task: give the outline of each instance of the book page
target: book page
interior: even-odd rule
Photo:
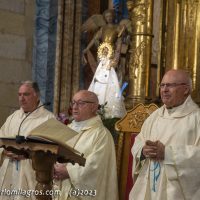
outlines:
[[[79,133],[76,132],[62,123],[55,119],[50,119],[48,120],[37,127],[31,131],[29,136],[26,138],[32,138],[36,139],[40,137],[62,145],[66,146],[66,142]]]

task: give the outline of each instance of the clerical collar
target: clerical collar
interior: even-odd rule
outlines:
[[[183,105],[184,104],[180,104],[180,105],[168,107],[168,108],[166,106],[166,110],[167,109],[171,110],[170,109],[178,108],[178,107]]]
[[[182,104],[177,106],[172,107],[168,107],[168,109],[166,106],[166,110],[168,111],[168,114],[170,114],[174,113],[177,109],[178,108],[184,104]]]
[[[71,128],[76,131],[79,132],[81,132],[84,127],[87,126],[87,127],[91,125],[90,124],[94,122],[94,118],[100,119],[99,118],[99,116],[95,116],[86,120],[77,122],[78,121],[73,120],[71,124]]]
[[[175,112],[176,108],[177,107],[169,107],[171,108],[166,108],[166,109],[168,112],[168,114],[171,114]]]
[[[169,109],[173,109],[173,107],[169,107],[167,108],[166,106],[166,109],[171,110]]]
[[[72,127],[75,131],[80,132],[87,122],[87,120],[85,121],[76,122],[75,120],[73,121],[72,122]]]

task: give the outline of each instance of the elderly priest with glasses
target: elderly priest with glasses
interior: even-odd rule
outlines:
[[[68,126],[79,133],[67,143],[73,148],[84,154],[86,161],[85,167],[79,166],[78,164],[72,165],[71,163],[67,164],[63,164],[57,163],[55,166],[54,171],[55,184],[58,188],[57,189],[61,188],[61,196],[57,198],[60,200],[77,199],[109,200],[118,200],[117,178],[116,167],[116,162],[115,149],[113,139],[111,134],[104,126],[100,118],[97,114],[98,106],[98,99],[95,93],[85,90],[81,90],[74,95],[71,105],[72,107],[72,113],[74,121]]]
[[[132,151],[134,159],[133,164],[133,178],[135,183],[129,196],[130,200],[195,200],[199,199],[198,192],[200,188],[200,110],[197,104],[195,104],[191,97],[192,81],[187,72],[180,70],[169,70],[164,76],[160,85],[160,90],[161,98],[164,104],[162,107],[152,113],[143,124],[140,134],[136,138]]]

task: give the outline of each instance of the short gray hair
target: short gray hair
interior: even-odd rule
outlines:
[[[40,90],[37,82],[29,80],[25,80],[27,81],[24,81],[20,84],[23,85],[28,85],[33,88],[37,95],[40,96]]]

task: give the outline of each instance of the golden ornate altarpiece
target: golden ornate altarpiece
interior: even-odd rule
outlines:
[[[193,91],[192,95],[195,101],[199,104],[200,102],[200,92],[199,94],[200,86],[200,50],[199,52],[200,44],[200,0],[176,0],[172,1],[168,0],[166,3],[167,8],[166,12],[166,16],[165,25],[167,27],[166,32],[166,37],[164,45],[165,49],[163,53],[165,56],[165,61],[162,67],[166,70],[173,68],[177,69],[178,68],[184,69],[188,71],[191,75],[193,84]]]
[[[158,85],[165,71],[174,68],[186,69],[191,74],[193,83],[193,98],[198,104],[200,101],[200,78],[200,54],[199,48],[200,40],[200,4],[199,0],[138,0],[127,0],[127,5],[132,25],[132,39],[130,47],[129,74],[129,87],[128,96],[126,100],[128,109],[132,107],[136,104],[141,102],[146,103],[151,95],[150,90],[157,91],[157,97],[159,97],[159,90]],[[59,0],[58,30],[57,35],[57,49],[56,66],[54,108],[55,114],[68,108],[70,99],[79,88],[80,66],[81,55],[80,50],[81,46],[80,42],[81,34],[80,28],[82,23],[81,18],[81,12],[82,4],[80,0],[74,1]],[[156,84],[152,85],[150,75],[152,62],[157,65],[156,72],[158,77],[154,77]],[[152,41],[157,45],[156,53],[152,47]],[[152,29],[157,28],[157,33]],[[153,60],[151,58],[154,53]]]
[[[158,38],[152,38],[157,41],[159,49],[157,52],[157,83],[159,83],[165,71],[172,69],[185,69],[191,74],[193,85],[193,97],[196,102],[200,104],[200,96],[199,92],[200,88],[200,79],[198,78],[200,74],[200,54],[199,48],[200,28],[200,4],[199,0],[159,0],[155,1],[151,0],[129,0],[127,3],[132,24],[133,31],[131,47],[131,56],[129,70],[129,76],[130,80],[129,85],[130,90],[129,91],[128,100],[134,104],[145,101],[152,94],[149,94],[149,89],[151,80],[149,75],[151,62],[150,56],[151,54],[152,27],[154,22],[152,22],[153,15],[158,14],[160,21],[156,24],[159,29]],[[157,96],[159,96],[158,84],[154,86],[157,91]],[[156,5],[160,5],[158,9],[155,9]],[[160,12],[159,14],[153,12]]]

